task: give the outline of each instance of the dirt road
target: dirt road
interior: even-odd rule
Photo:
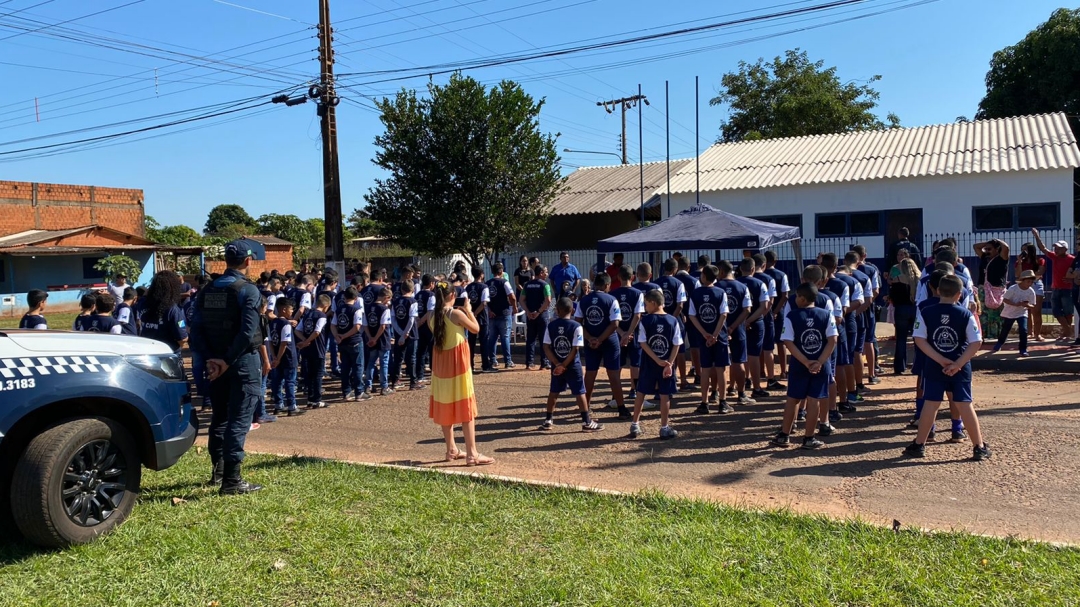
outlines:
[[[547,374],[519,369],[475,378],[481,414],[478,429],[482,451],[497,458],[497,464],[482,471],[500,475],[626,491],[650,489],[753,507],[789,507],[797,511],[858,518],[885,525],[897,519],[905,525],[1080,543],[1080,521],[1074,516],[1080,500],[1080,385],[1074,376],[1046,375],[1033,379],[1007,374],[977,373],[975,398],[994,457],[990,462],[970,463],[971,444],[931,443],[925,460],[901,459],[900,452],[913,436],[905,427],[910,415],[913,378],[885,376],[858,412],[837,423],[839,430],[818,453],[770,448],[766,442],[778,427],[782,400],[778,395],[727,415],[694,416],[697,397],[686,393],[677,398],[672,421],[681,434],[675,441],[659,441],[657,412],[647,412],[643,420],[645,437],[627,440],[628,423],[615,420],[613,411],[601,410],[596,417],[607,426],[600,434],[581,434],[577,412],[565,397],[556,417],[556,430],[546,433],[537,430],[547,389]],[[439,430],[427,417],[427,390],[402,392],[363,403],[336,403],[330,408],[266,425],[249,435],[248,450],[417,466],[457,466],[442,463],[443,446]],[[597,403],[608,399],[606,384],[599,382]],[[336,395],[336,381],[326,386]],[[938,428],[948,429],[944,416]]]

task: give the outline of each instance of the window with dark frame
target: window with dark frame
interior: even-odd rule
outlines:
[[[1051,203],[1039,203],[1004,205],[984,206],[973,207],[972,222],[973,231],[1026,230],[1031,228],[1050,229],[1060,229],[1060,203]]]
[[[847,214],[841,213],[835,214],[820,214],[816,215],[816,237],[835,237],[847,235]]]
[[[83,270],[83,279],[92,280],[105,278],[105,273],[93,267],[103,258],[98,257],[96,258],[82,258]]]
[[[6,269],[4,260],[0,260],[0,283],[6,282]]]
[[[849,216],[849,235],[872,235],[881,234],[882,213],[875,211],[873,212],[867,212],[851,213]]]

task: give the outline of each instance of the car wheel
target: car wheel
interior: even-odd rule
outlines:
[[[58,547],[88,542],[112,530],[130,514],[139,490],[141,475],[141,462],[133,441],[125,428],[113,420],[101,418],[83,418],[59,423],[33,439],[17,463],[12,480],[11,507],[16,524],[27,540],[45,547]]]
[[[11,486],[12,466],[5,462],[0,461],[0,546],[7,542],[12,542],[16,541],[22,537],[15,525],[11,510]]]

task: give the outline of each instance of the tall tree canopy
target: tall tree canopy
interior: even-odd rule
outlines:
[[[366,208],[361,209],[356,209],[351,213],[346,221],[346,226],[349,233],[355,238],[362,238],[372,236],[378,236],[378,224],[371,218],[369,210]]]
[[[242,206],[233,204],[216,205],[209,213],[204,232],[207,234],[217,234],[222,231],[225,227],[233,225],[252,226],[256,225],[255,221]]]
[[[538,119],[544,101],[535,102],[516,82],[504,81],[489,90],[472,78],[455,73],[446,85],[428,84],[428,98],[419,98],[415,91],[402,91],[393,98],[377,102],[386,131],[375,139],[377,150],[374,162],[390,174],[386,179],[379,179],[365,197],[372,219],[378,224],[380,234],[410,249],[431,255],[463,254],[476,264],[482,255],[529,243],[540,235],[550,214],[551,205],[561,185],[555,136],[540,133]]]
[[[305,247],[313,244],[311,227],[308,222],[295,215],[289,214],[284,215],[278,214],[264,214],[257,219],[256,223],[260,234],[274,236],[289,241],[298,247]],[[322,220],[318,220],[321,226]]]
[[[203,244],[203,238],[197,231],[186,225],[162,226],[151,216],[147,215],[144,219],[146,238],[157,244],[172,246],[198,246]]]
[[[984,119],[1055,112],[1065,112],[1073,117],[1070,123],[1075,133],[1080,125],[1074,117],[1080,113],[1080,9],[1071,10],[1062,8],[1053,12],[1048,21],[1040,25],[1017,44],[994,53],[986,78],[987,94],[980,103],[977,118]]]
[[[823,61],[811,62],[806,51],[794,49],[768,63],[763,58],[752,64],[740,61],[738,71],[724,74],[721,80],[722,92],[710,101],[710,105],[728,105],[730,109],[729,119],[721,124],[719,143],[878,129],[899,126],[899,118],[891,113],[886,117],[887,123],[881,121],[873,111],[878,105],[879,93],[868,85],[881,79],[876,74],[865,84],[841,83],[835,67],[825,68]]]

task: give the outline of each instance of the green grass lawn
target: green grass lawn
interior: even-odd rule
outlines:
[[[51,313],[46,309],[45,316],[50,329],[59,330],[70,330],[75,318],[79,314],[76,312],[69,312]],[[24,309],[19,311],[15,316],[0,316],[0,329],[9,329],[18,327],[22,317],[26,310]]]
[[[249,457],[249,479],[267,484],[267,489],[254,496],[223,498],[201,484],[210,468],[207,456],[190,453],[173,470],[146,474],[144,493],[131,519],[114,534],[93,544],[53,553],[9,545],[0,547],[0,605],[190,605],[194,606],[315,605],[614,605],[1040,605],[1080,603],[1080,550],[958,534],[899,533],[859,523],[843,523],[782,513],[761,513],[651,495],[616,497],[419,472],[380,469],[330,462],[262,456]]]

